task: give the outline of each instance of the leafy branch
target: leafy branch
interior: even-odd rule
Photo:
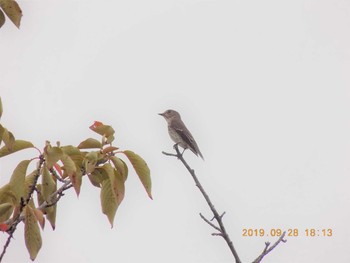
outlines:
[[[78,197],[84,177],[88,177],[91,184],[100,189],[100,198],[102,211],[107,217],[112,227],[117,209],[123,200],[125,193],[125,183],[127,179],[129,169],[127,164],[119,155],[125,156],[131,164],[150,198],[152,199],[150,171],[145,161],[137,154],[129,150],[122,150],[112,145],[115,133],[113,128],[100,122],[96,122],[88,128],[102,136],[100,141],[93,138],[89,138],[83,141],[76,147],[71,145],[61,146],[59,142],[54,147],[47,141],[42,151],[29,142],[21,140],[16,140],[13,134],[0,124],[0,144],[4,144],[0,149],[0,158],[28,148],[36,148],[40,155],[30,160],[21,161],[14,170],[9,182],[0,188],[0,230],[8,234],[7,238],[0,256],[1,263],[10,244],[18,225],[22,222],[24,223],[24,235],[25,243],[31,259],[35,260],[42,245],[41,233],[39,226],[44,229],[46,219],[54,231],[56,224],[56,213],[58,202],[68,189],[73,188]],[[36,167],[33,172],[27,174],[28,167],[33,160],[37,160]],[[2,114],[2,105],[0,100],[0,118]]]
[[[225,228],[223,221],[223,217],[226,212],[219,214],[212,202],[208,194],[207,194],[195,173],[195,172],[188,164],[183,157],[183,154],[179,151],[178,144],[174,144],[174,148],[176,152],[174,155],[173,153],[161,152],[165,155],[175,157],[181,161],[191,175],[202,195],[206,201],[209,207],[213,214],[213,218],[210,220],[205,217],[202,213],[199,214],[202,219],[205,222],[217,231],[211,234],[214,236],[220,236],[224,239],[228,246],[234,258],[236,263],[241,263],[239,256]],[[252,262],[254,263],[258,263],[269,253],[281,242],[287,242],[284,239],[286,232],[284,232],[275,243],[270,247],[270,243],[268,242],[265,243],[265,247],[261,254]],[[213,223],[214,218],[217,224]]]

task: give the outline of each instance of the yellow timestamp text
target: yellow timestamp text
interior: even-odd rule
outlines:
[[[273,228],[269,229],[259,228],[243,228],[242,231],[242,236],[245,237],[267,237],[269,236],[274,237],[278,237],[282,235],[284,231],[286,232],[285,236],[288,237],[331,237],[333,236],[333,232],[332,228],[320,228],[322,229],[314,228],[308,228],[302,229],[296,228],[292,228],[285,230],[280,229],[282,228]]]

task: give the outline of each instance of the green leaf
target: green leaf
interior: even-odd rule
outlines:
[[[29,193],[29,191],[34,183],[35,178],[37,175],[37,171],[35,170],[29,174],[25,177],[25,189],[24,196],[27,197]]]
[[[66,154],[63,154],[61,158],[61,160],[64,166],[62,167],[68,175],[68,176],[72,176],[76,171],[76,167],[74,162],[70,156]]]
[[[125,181],[123,175],[120,174],[117,169],[114,169],[109,163],[102,165],[101,169],[105,171],[105,172],[108,176],[112,188],[115,194],[115,197],[117,201],[117,207],[121,203],[124,197],[125,193],[125,187],[124,183]]]
[[[152,199],[151,188],[152,186],[150,174],[150,170],[147,164],[140,156],[133,152],[128,150],[122,152],[128,157],[128,158],[135,170],[149,197]]]
[[[22,140],[16,140],[12,146],[12,150],[10,150],[5,146],[0,149],[0,158],[18,151],[25,149],[34,147],[34,145],[30,142]]]
[[[3,141],[3,136],[5,129],[0,123],[0,144],[1,146],[1,142]]]
[[[12,203],[13,205],[17,204],[17,199],[15,195],[12,191],[11,187],[8,183],[0,188],[0,203]]]
[[[114,180],[113,185],[112,185],[116,195],[117,201],[118,207],[123,200],[125,195],[125,181],[123,175],[122,175],[117,171],[119,170],[114,169],[114,176],[115,176]]]
[[[41,184],[37,184],[36,186],[37,192],[37,201],[39,206],[41,206],[44,202],[45,201],[42,194],[42,186]]]
[[[0,12],[0,28],[4,25],[6,18],[5,20],[5,16],[3,12],[2,11],[1,9]],[[1,113],[2,113],[2,107],[1,109]],[[1,118],[1,115],[0,116]]]
[[[1,28],[5,21],[4,13],[0,10],[0,28]],[[3,108],[1,98],[0,96],[0,119],[1,117],[3,112]]]
[[[124,181],[126,181],[128,176],[128,168],[125,162],[121,159],[115,156],[110,157],[110,159],[112,162],[115,168],[123,177],[124,179]]]
[[[94,171],[96,165],[98,160],[99,154],[98,152],[90,152],[86,154],[83,163],[86,173],[88,173],[88,174]]]
[[[63,154],[63,152],[61,148],[59,147],[52,147],[48,142],[44,149],[44,155],[48,169],[49,168],[50,170],[53,166],[55,164],[60,160]]]
[[[47,219],[50,223],[53,230],[55,230],[56,214],[57,208],[57,204],[56,204],[52,206],[51,206],[47,208],[46,207],[45,213],[46,211],[46,217]]]
[[[51,203],[51,200],[49,200],[50,195],[54,193],[56,190],[56,183],[49,171],[46,165],[47,164],[44,164],[42,174],[42,189],[41,189],[43,197],[46,202]]]
[[[79,195],[80,191],[81,183],[81,179],[82,175],[79,169],[78,171],[76,165],[74,162],[71,157],[66,154],[62,154],[64,155],[61,158],[61,160],[64,166],[63,168],[65,172],[69,177],[70,178],[77,195]]]
[[[85,149],[98,148],[98,149],[102,148],[102,146],[101,142],[97,140],[92,138],[89,138],[79,144],[78,147],[80,149]]]
[[[107,180],[109,177],[106,171],[101,167],[96,167],[96,169],[90,174],[88,174],[88,177],[91,183],[95,186],[100,188],[101,186],[102,181]]]
[[[111,225],[112,228],[113,226],[114,218],[118,207],[118,203],[117,198],[113,189],[112,184],[110,178],[106,180],[102,181],[101,186],[100,198],[101,202],[102,211],[107,217]]]
[[[93,173],[87,175],[92,185],[99,188],[101,187],[101,184],[102,180],[100,180],[99,176],[98,178],[99,173],[98,171],[94,171]]]
[[[4,222],[8,220],[11,216],[13,211],[13,204],[9,203],[2,203],[4,204],[0,204],[0,222]]]
[[[11,190],[14,194],[16,198],[17,202],[19,202],[22,196],[23,197],[24,197],[25,189],[25,177],[28,166],[30,162],[30,160],[25,160],[21,162],[20,162],[15,169],[11,177],[9,184],[11,188]]]
[[[15,25],[18,29],[20,27],[20,23],[22,15],[22,12],[19,6],[16,1],[12,0],[0,0],[0,6],[9,18]]]
[[[108,137],[114,134],[115,133],[114,129],[110,126],[108,125],[104,125],[104,124],[100,122],[96,122],[91,126],[89,127],[90,129],[99,134],[103,136]]]
[[[71,145],[66,145],[68,146],[62,146],[61,148],[64,153],[70,156],[80,155],[81,153],[79,149],[78,148]]]
[[[2,129],[4,129],[2,135],[2,140],[5,144],[6,148],[10,151],[12,151],[13,147],[14,147],[15,139],[13,134],[5,128]]]
[[[61,147],[62,151],[66,154],[73,160],[77,167],[79,167],[79,171],[82,165],[84,157],[84,155],[78,148],[71,145],[67,145],[69,146],[65,146]]]
[[[25,221],[24,219],[25,226],[24,231],[25,239],[25,243],[28,251],[30,255],[30,259],[34,261],[42,245],[42,241],[40,231],[37,220],[32,209],[28,206],[27,206],[23,209],[25,209]]]

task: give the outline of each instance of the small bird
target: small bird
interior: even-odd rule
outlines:
[[[198,146],[192,135],[183,122],[180,115],[177,111],[169,109],[170,110],[167,110],[163,113],[159,113],[159,115],[163,116],[167,122],[168,124],[168,131],[171,138],[174,142],[183,148],[185,149],[183,150],[189,149],[197,156],[199,155],[204,161],[204,158],[200,151]]]

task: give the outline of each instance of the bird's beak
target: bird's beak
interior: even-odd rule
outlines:
[[[164,113],[158,113],[158,115],[160,115],[164,117]]]

